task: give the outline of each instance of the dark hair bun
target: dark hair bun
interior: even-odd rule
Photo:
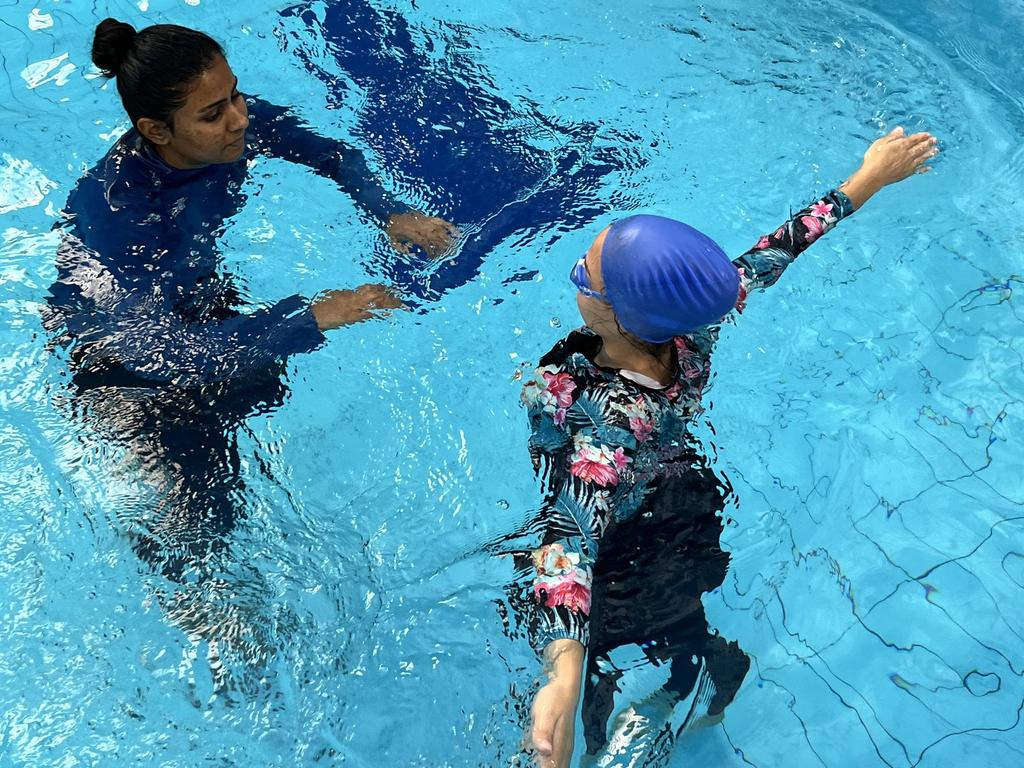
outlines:
[[[129,52],[137,33],[134,27],[112,18],[107,18],[98,24],[95,31],[92,49],[92,59],[95,65],[103,71],[105,77],[116,77]]]

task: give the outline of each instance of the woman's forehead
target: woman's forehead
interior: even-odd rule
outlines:
[[[218,56],[190,85],[186,105],[191,109],[198,112],[218,101],[230,96],[235,84],[235,76],[228,63],[223,57]]]

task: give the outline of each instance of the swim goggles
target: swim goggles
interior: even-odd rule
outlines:
[[[589,277],[585,265],[586,253],[574,265],[571,269],[569,278],[580,293],[587,297],[594,298],[604,302],[609,303],[608,297],[603,293],[595,290],[591,287]]]

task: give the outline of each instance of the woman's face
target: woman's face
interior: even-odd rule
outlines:
[[[246,103],[237,89],[237,79],[224,58],[218,56],[209,68],[190,84],[186,101],[173,115],[173,130],[163,122],[145,118],[139,119],[138,130],[155,144],[163,159],[175,168],[196,168],[212,164],[229,163],[239,159],[245,148],[245,131],[249,123]]]

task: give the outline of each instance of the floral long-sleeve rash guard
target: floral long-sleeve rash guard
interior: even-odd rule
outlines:
[[[621,522],[635,516],[663,479],[684,474],[693,466],[694,452],[689,436],[690,421],[702,411],[701,398],[709,379],[711,353],[719,330],[714,325],[675,339],[679,370],[673,386],[662,390],[647,388],[613,370],[597,366],[591,361],[600,347],[600,338],[586,328],[574,332],[549,352],[521,391],[531,424],[530,452],[544,485],[545,500],[530,530],[538,546],[532,549],[532,568],[524,572],[534,608],[532,639],[538,651],[556,639],[571,638],[588,645],[592,580],[604,532],[613,520]],[[801,252],[854,209],[846,195],[836,190],[796,214],[734,261],[742,279],[735,311],[741,311],[749,292],[771,286]]]

